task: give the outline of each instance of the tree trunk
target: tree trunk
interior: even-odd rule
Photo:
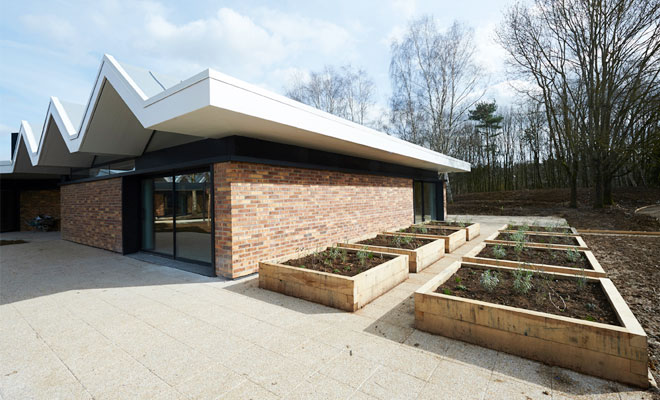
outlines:
[[[572,167],[570,173],[570,201],[569,208],[577,208],[577,186],[578,166],[579,166],[578,162],[575,158],[572,163]]]
[[[593,165],[594,186],[593,195],[593,208],[596,209],[603,208],[604,198],[603,178],[603,174],[601,168],[601,164],[599,159],[595,159]]]
[[[612,178],[610,177],[605,177],[603,181],[604,185],[603,190],[603,198],[604,204],[609,206],[613,204],[612,189]]]

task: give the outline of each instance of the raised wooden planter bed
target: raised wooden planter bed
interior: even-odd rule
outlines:
[[[533,263],[504,259],[486,258],[477,256],[488,244],[487,242],[497,236],[497,232],[482,243],[478,245],[465,255],[462,259],[466,262],[482,264],[515,268],[524,268],[543,271],[569,274],[576,275],[583,275],[589,277],[606,277],[606,273],[591,251],[587,250],[578,250],[581,254],[585,256],[588,263],[591,268],[577,268],[555,265],[539,263]],[[513,244],[502,244],[502,246],[513,247]],[[553,250],[560,250],[558,249],[547,249],[548,251]],[[525,246],[531,248],[536,248],[532,246]]]
[[[366,249],[370,251],[406,255],[408,256],[409,272],[413,273],[417,273],[426,268],[444,256],[445,250],[445,243],[444,239],[434,238],[420,238],[432,240],[429,243],[415,249],[405,249],[392,247],[368,245],[356,243],[365,239],[363,238],[353,240],[348,243],[340,243],[339,246],[355,249]],[[396,235],[382,234],[379,236],[394,236]]]
[[[422,226],[425,226],[429,228],[436,227],[443,229],[460,230],[465,229],[466,233],[466,240],[470,241],[474,239],[480,235],[480,223],[467,223],[463,227],[458,224],[458,222],[438,221],[430,221],[422,224]]]
[[[291,266],[282,264],[288,260],[292,260],[307,254],[300,253],[283,259],[259,263],[259,287],[265,289],[347,311],[356,311],[408,278],[408,255],[386,254],[390,259],[379,265],[354,276],[347,276]],[[352,248],[347,251],[356,252]]]
[[[589,250],[588,246],[580,236],[556,235],[538,235],[529,233],[531,234],[527,234],[527,239],[526,246],[539,248],[560,249],[565,249],[576,248],[580,250]],[[510,239],[509,235],[514,232],[509,233],[505,232],[499,232],[499,234],[493,236],[493,239],[486,239],[485,242],[489,244],[498,244],[515,245],[516,242]],[[552,237],[559,241],[571,242],[573,244],[547,243],[552,241]],[[537,238],[543,238],[543,242],[536,242]]]
[[[401,235],[429,239],[444,239],[445,243],[445,252],[450,253],[466,243],[466,234],[464,228],[456,229],[440,228],[439,226],[413,225],[412,228],[426,228],[427,233],[415,232],[411,232],[391,231],[382,233],[386,235]],[[443,233],[442,230],[446,231],[448,230],[453,232],[449,234]]]
[[[547,231],[540,229],[543,227],[529,227],[529,229],[522,231],[526,234],[542,235],[559,236],[578,236],[579,234],[577,230],[572,227],[563,227],[561,232],[557,232]],[[514,233],[518,231],[515,229],[509,229],[509,224],[503,226],[499,232]]]
[[[587,278],[587,282],[596,282],[600,285],[620,325],[613,325],[557,315],[437,293],[437,288],[450,279],[461,267],[461,262],[457,262],[432,279],[415,292],[415,324],[417,329],[467,342],[580,372],[645,388],[649,386],[647,342],[646,334],[611,281],[606,278]],[[496,270],[499,274],[508,273],[511,269],[501,267],[481,266],[463,263],[465,267]],[[547,274],[556,279],[576,279],[576,277],[562,274]]]

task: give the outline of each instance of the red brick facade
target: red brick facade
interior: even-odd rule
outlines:
[[[309,249],[330,245],[342,240],[380,231],[392,227],[411,223],[413,219],[413,188],[411,179],[366,175],[238,162],[214,164],[215,194],[215,246],[216,274],[234,278],[258,271],[258,261],[290,254],[302,248]]]
[[[49,215],[54,218],[60,219],[60,193],[59,189],[52,189],[48,190],[29,190],[21,191],[20,196],[20,231],[33,230],[26,222],[32,220],[38,215],[42,214]]]
[[[118,252],[122,252],[122,177],[67,185],[61,186],[61,230],[63,239],[83,244]]]

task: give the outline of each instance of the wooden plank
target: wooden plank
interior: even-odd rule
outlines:
[[[525,242],[525,247],[536,248],[542,248],[560,250],[574,249],[581,250],[589,250],[588,246],[576,245],[571,245],[551,244],[545,243]],[[493,239],[495,240],[485,240],[486,243],[491,244],[511,245],[515,245],[516,243],[515,241],[503,240]]]
[[[486,257],[476,257],[486,246],[491,239],[487,239],[478,245],[465,255],[462,260],[468,262],[486,264],[496,266],[502,266],[516,268],[523,268],[542,271],[564,273],[576,275],[583,275],[589,277],[606,277],[606,273],[591,251],[589,250],[579,250],[587,259],[592,269],[583,269],[546,264],[536,263],[527,263],[511,260],[484,258]],[[512,245],[502,243],[503,246],[510,246]]]
[[[485,326],[481,326],[436,315],[416,311],[415,325],[417,329],[445,336],[507,353],[574,370],[583,373],[640,387],[647,388],[649,384],[647,374],[641,374],[633,368],[631,360],[566,344],[562,345],[533,337],[509,333]]]
[[[445,247],[445,252],[449,254],[461,246],[466,243],[466,234],[464,229],[460,229],[455,232],[449,235],[444,235],[429,233],[423,234],[425,233],[399,232],[383,232],[382,235],[393,236],[409,236],[419,238],[432,239],[436,240],[440,239],[444,239]]]
[[[646,336],[638,322],[609,279],[603,278],[588,280],[600,283],[623,326],[615,326],[468,299],[436,293],[437,287],[449,279],[460,266],[453,265],[415,292],[415,324],[418,329],[440,334],[480,345],[601,377],[643,387],[648,385],[646,366],[648,360]],[[574,279],[574,275],[552,274],[557,279]],[[478,268],[507,270],[504,268],[482,265]],[[476,267],[472,264],[462,263],[467,266]]]
[[[436,224],[429,222],[424,223],[415,225],[416,226],[423,226],[429,228],[434,228],[452,230],[460,230],[465,229],[466,233],[466,240],[470,241],[474,239],[480,235],[480,223],[474,223],[468,224],[464,227],[448,225]]]
[[[592,234],[615,235],[628,235],[651,236],[660,236],[660,232],[650,231],[634,231],[612,230],[603,230],[583,229],[579,229],[578,232],[580,234]]]

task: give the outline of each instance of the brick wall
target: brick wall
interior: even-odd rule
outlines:
[[[233,162],[214,164],[215,194],[215,237],[216,271],[218,275],[237,277],[258,271],[258,261],[290,254],[301,248],[309,249],[333,244],[347,238],[353,238],[392,227],[411,223],[413,218],[412,179],[407,179],[297,168],[281,167],[258,164]]]
[[[61,186],[61,230],[63,239],[83,244],[118,252],[122,252],[122,178],[109,179]]]
[[[20,230],[23,231],[34,229],[25,222],[33,219],[40,214],[44,214],[49,215],[56,219],[60,219],[60,193],[59,189],[51,189],[49,190],[26,190],[20,192]]]

